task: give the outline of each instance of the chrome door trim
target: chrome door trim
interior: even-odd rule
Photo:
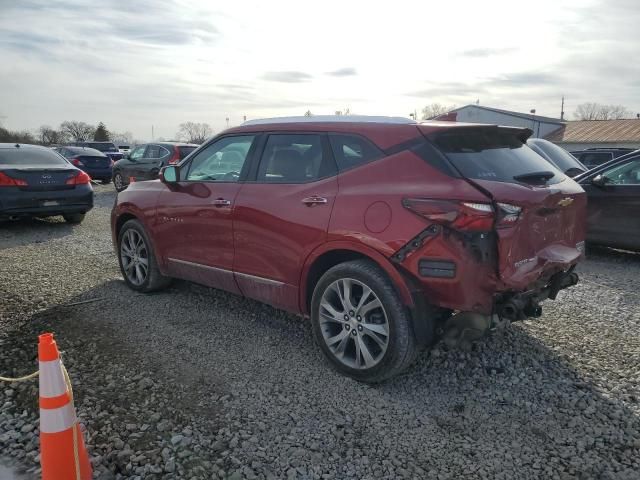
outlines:
[[[238,276],[245,279],[254,281],[258,283],[261,283],[274,286],[283,286],[285,282],[282,282],[262,277],[252,275],[244,273],[234,272],[236,276]]]
[[[274,286],[283,286],[285,282],[282,282],[263,277],[261,277],[244,273],[234,272],[230,270],[201,264],[179,259],[172,258],[168,258],[168,261],[177,263],[193,267],[205,269],[214,271],[226,274],[233,274],[242,278],[260,283],[266,284]]]
[[[220,268],[192,262],[173,258],[168,257],[168,261],[177,263],[193,267],[195,267],[215,271],[222,273],[229,274],[234,273],[230,270]]]

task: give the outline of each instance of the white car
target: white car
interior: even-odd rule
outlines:
[[[131,148],[129,145],[118,145],[117,147],[119,152],[123,154],[127,154],[130,152]]]

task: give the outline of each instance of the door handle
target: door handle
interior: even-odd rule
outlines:
[[[213,201],[213,205],[217,207],[229,206],[231,205],[231,201],[222,198],[218,198]]]
[[[301,202],[310,207],[315,206],[313,205],[327,204],[328,202],[327,198],[314,195],[301,200],[303,201]]]

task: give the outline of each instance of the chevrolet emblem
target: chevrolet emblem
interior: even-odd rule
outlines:
[[[561,207],[565,207],[573,203],[574,199],[570,197],[566,197],[558,201],[557,205]]]

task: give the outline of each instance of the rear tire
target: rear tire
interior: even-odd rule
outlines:
[[[64,220],[68,223],[71,224],[79,224],[83,221],[85,217],[85,213],[77,213],[73,214],[69,214],[63,215]]]
[[[118,246],[117,250],[120,269],[126,284],[133,290],[146,293],[161,290],[170,285],[172,278],[162,275],[158,266],[151,242],[143,226],[138,220],[133,219],[126,222],[121,229],[118,236]]]
[[[113,180],[114,186],[117,192],[121,192],[127,188],[127,186],[122,175],[118,170],[117,172],[115,172],[113,176]]]
[[[413,331],[409,313],[401,301],[390,279],[376,264],[368,260],[358,260],[339,264],[328,270],[319,280],[314,290],[311,305],[311,317],[314,336],[323,353],[336,370],[359,381],[370,383],[379,383],[398,374],[410,366],[420,352]]]

